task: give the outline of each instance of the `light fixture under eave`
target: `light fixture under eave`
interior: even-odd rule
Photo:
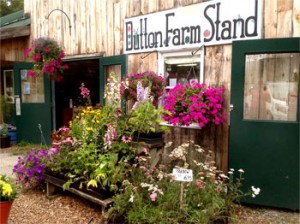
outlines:
[[[168,64],[186,64],[197,63],[199,62],[199,58],[198,57],[184,56],[185,57],[179,56],[181,57],[170,57],[165,59],[165,63]]]
[[[193,64],[181,64],[175,65],[178,67],[184,67],[197,66],[197,64],[195,63],[191,63]]]

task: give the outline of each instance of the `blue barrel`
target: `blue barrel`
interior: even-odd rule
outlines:
[[[10,143],[13,144],[17,142],[17,134],[15,130],[13,131],[8,131],[8,135],[12,137],[11,138]]]

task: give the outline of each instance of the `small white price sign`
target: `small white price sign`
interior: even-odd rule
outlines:
[[[191,182],[193,179],[193,171],[190,169],[180,169],[174,168],[172,173],[174,176],[176,181],[189,182]]]

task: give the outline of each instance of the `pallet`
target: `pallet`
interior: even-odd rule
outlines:
[[[92,195],[75,188],[71,187],[67,189],[66,190],[80,197],[90,201],[102,207],[102,212],[106,211],[112,204],[113,202],[112,198],[107,198],[103,199],[100,197]],[[58,190],[63,188],[63,186],[66,181],[50,175],[44,173],[44,177],[46,182],[46,189],[47,189],[46,193],[48,198],[52,198],[57,196],[58,194],[57,195]]]

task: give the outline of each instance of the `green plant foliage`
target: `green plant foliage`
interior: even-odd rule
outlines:
[[[129,113],[129,117],[128,121],[129,125],[135,129],[140,133],[145,133],[156,132],[160,131],[160,128],[158,124],[164,121],[159,118],[163,114],[163,110],[160,108],[156,108],[150,101],[146,101],[146,102],[139,104],[135,110],[133,110]]]
[[[243,197],[250,196],[252,192],[244,193],[239,190],[243,176],[243,171],[239,169],[239,178],[234,181],[232,173],[228,176],[224,175],[221,171],[217,170],[210,158],[209,154],[205,153],[202,148],[191,143],[185,143],[171,151],[168,164],[152,170],[149,167],[149,157],[143,156],[136,157],[136,163],[133,167],[130,175],[123,183],[124,189],[114,197],[114,207],[110,208],[105,215],[108,221],[123,218],[129,223],[196,223],[226,223],[229,219],[233,219],[235,204]],[[171,174],[171,170],[173,166],[177,167],[193,169],[193,181],[189,182],[181,183],[174,180]],[[203,161],[198,162],[194,161],[195,156]],[[181,190],[183,186],[183,190],[182,201],[180,200]],[[188,155],[193,151],[200,155]],[[168,143],[166,147],[171,147]]]

